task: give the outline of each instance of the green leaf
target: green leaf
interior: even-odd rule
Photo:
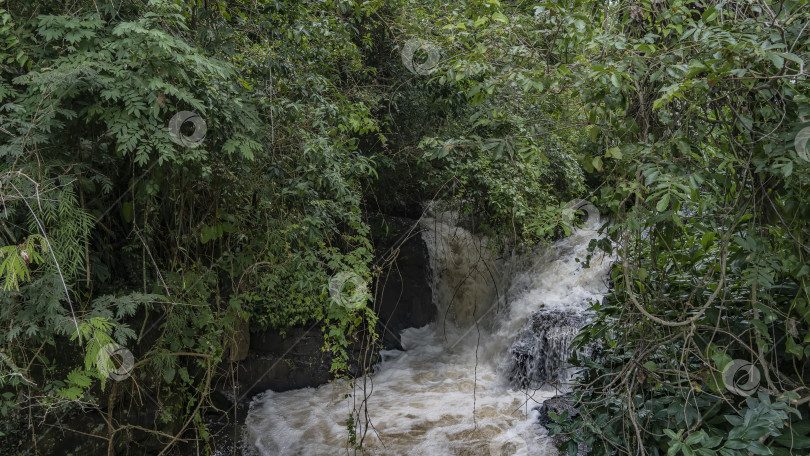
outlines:
[[[171,366],[166,366],[162,371],[162,375],[166,383],[171,383],[174,378],[176,372],[175,368]]]
[[[781,70],[784,66],[784,58],[778,53],[771,52],[767,52],[763,55],[775,66],[777,70]]]
[[[713,21],[719,15],[719,11],[715,5],[711,6],[711,7],[706,9],[702,16],[702,20],[707,24]]]
[[[786,343],[786,349],[785,347],[786,352],[791,354],[795,356],[799,359],[802,359],[804,352],[804,347],[800,344],[796,343],[791,336],[787,336]]]
[[[593,168],[600,172],[604,171],[603,170],[603,163],[601,157],[594,157],[592,161]]]
[[[691,147],[688,141],[681,139],[680,138],[677,142],[677,146],[679,150],[683,156],[689,156],[691,152]]]
[[[701,431],[694,432],[689,435],[684,441],[685,444],[691,446],[696,444],[703,440],[703,439],[706,435],[704,431],[700,430]]]
[[[671,444],[673,445],[668,448],[667,454],[669,456],[674,456],[678,454],[681,450],[683,445],[681,442],[676,441]]]
[[[495,12],[492,16],[492,19],[496,21],[504,23],[508,23],[508,19],[503,13],[499,12]]]
[[[83,394],[83,390],[79,388],[75,387],[68,387],[70,388],[61,389],[59,392],[60,396],[64,397],[64,398],[72,400],[76,400],[80,398]]]
[[[593,125],[588,128],[588,132],[591,140],[592,142],[596,142],[601,131],[601,128],[596,125]]]
[[[77,368],[70,372],[67,377],[68,383],[79,387],[84,388],[88,387],[91,383],[91,379],[84,372]]]
[[[606,150],[605,157],[608,158],[613,158],[618,160],[622,159],[623,156],[621,150],[617,147],[612,147]]]
[[[756,329],[761,336],[768,341],[772,340],[771,339],[768,328],[760,319],[755,319],[750,322]]]
[[[772,451],[763,444],[757,440],[753,440],[748,442],[749,446],[748,446],[747,450],[754,454],[759,455],[773,455]]]
[[[661,199],[660,199],[656,205],[656,210],[660,212],[663,212],[668,207],[670,199],[670,195],[669,193],[665,193]]]
[[[744,128],[749,131],[753,130],[753,121],[751,117],[743,114],[739,114],[739,119],[742,123]]]
[[[124,202],[121,209],[122,211],[122,215],[126,223],[130,223],[132,221],[133,217],[133,207],[131,202]]]
[[[671,430],[669,429],[663,429],[664,434],[671,438],[670,439],[678,441],[683,432],[683,430],[679,430],[677,434]]]
[[[805,420],[797,423],[792,423],[790,427],[785,430],[788,431],[779,436],[774,438],[774,441],[787,448],[798,449],[806,449],[810,448],[810,421]]]

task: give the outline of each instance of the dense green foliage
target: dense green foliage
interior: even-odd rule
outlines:
[[[806,0],[681,0],[500,2],[493,0],[442,2],[407,0],[348,1],[193,0],[37,2],[0,1],[0,278],[0,411],[5,441],[36,441],[50,418],[84,408],[105,415],[110,452],[137,433],[150,434],[170,451],[179,441],[211,442],[205,423],[212,383],[228,375],[228,344],[240,323],[278,330],[322,321],[336,375],[347,373],[349,344],[364,336],[373,344],[374,313],[366,306],[337,306],[329,296],[329,278],[346,271],[368,281],[375,273],[368,215],[379,212],[418,216],[418,204],[432,199],[457,208],[498,245],[533,244],[562,234],[565,202],[584,196],[611,216],[607,239],[591,246],[616,254],[612,295],[595,307],[597,318],[577,338],[581,346],[601,346],[597,358],[577,360],[585,374],[575,391],[581,416],[554,426],[570,455],[585,447],[593,454],[801,454],[810,450],[810,365],[810,313],[808,239],[810,161],[793,139],[810,124],[808,69],[810,6]],[[140,400],[142,390],[160,399],[162,417],[148,428],[114,421],[116,405]],[[757,393],[747,399],[730,392],[721,372],[736,358],[752,361],[763,377]],[[102,348],[115,343],[131,348],[136,360],[130,379],[111,383]],[[413,38],[430,42],[440,57],[434,69],[410,72],[399,53]],[[199,145],[180,142],[169,121],[179,111],[192,111],[206,122],[205,137]],[[422,48],[414,54],[418,62],[434,63]],[[187,122],[178,134],[193,133]]]
[[[109,451],[133,441],[135,432],[150,434],[170,451],[180,440],[211,442],[205,422],[213,383],[229,378],[228,354],[236,329],[246,320],[253,329],[289,327],[321,322],[337,376],[349,369],[348,346],[361,338],[373,344],[375,316],[368,306],[337,305],[329,296],[329,279],[340,272],[371,280],[373,254],[366,214],[377,211],[408,213],[413,205],[434,198],[462,202],[467,212],[481,215],[480,227],[504,238],[538,240],[552,231],[553,222],[537,223],[535,215],[584,188],[569,136],[555,137],[556,147],[534,141],[523,117],[539,115],[542,106],[526,106],[514,96],[508,113],[489,101],[467,96],[457,85],[409,74],[397,57],[399,48],[417,22],[399,21],[411,6],[406,2],[149,1],[145,2],[6,2],[2,5],[0,105],[0,179],[3,294],[0,311],[2,412],[5,442],[36,442],[66,415],[93,409],[108,422],[98,436],[107,439]],[[146,427],[126,422],[145,394],[161,404],[159,420]],[[108,348],[121,346],[134,353],[134,365],[125,373],[113,362]],[[196,114],[206,127],[172,124],[182,110]],[[447,144],[442,155],[434,152],[439,141]],[[124,378],[111,382],[108,376],[122,372]]]
[[[363,45],[356,26],[376,7],[346,11],[346,5],[186,3],[154,0],[148,3],[86,2],[67,9],[60,3],[8,2],[3,17],[2,141],[3,253],[2,336],[4,417],[25,412],[36,439],[35,416],[96,404],[102,397],[107,372],[95,362],[101,347],[114,341],[133,350],[138,361],[133,376],[142,382],[115,383],[113,396],[135,398],[142,387],[164,403],[161,430],[174,421],[198,427],[196,436],[208,440],[201,416],[232,328],[245,319],[255,327],[283,328],[315,320],[330,320],[327,342],[336,354],[335,372],[345,369],[345,349],[357,327],[375,316],[365,308],[354,312],[329,304],[326,284],[332,273],[348,270],[368,279],[371,250],[362,211],[362,187],[374,177],[373,158],[358,151],[358,136],[374,134],[379,127],[368,111],[375,94],[355,88],[372,73],[361,65]],[[208,125],[200,145],[176,145],[167,127],[172,116],[183,109],[197,113]],[[105,433],[112,449],[115,434],[129,428],[111,423]],[[71,343],[76,357],[54,349]],[[168,449],[175,440],[163,439]]]
[[[543,141],[543,156],[573,151],[594,190],[589,199],[612,217],[608,238],[591,246],[617,255],[612,277],[613,293],[595,308],[598,317],[578,338],[579,347],[602,347],[595,359],[579,358],[584,378],[574,392],[582,415],[553,428],[569,438],[563,449],[572,455],[585,448],[592,454],[805,454],[810,446],[809,379],[810,303],[806,282],[810,268],[807,258],[810,162],[803,149],[810,113],[808,73],[810,6],[806,1],[640,1],[624,2],[553,1],[536,3],[464,2],[431,10],[440,28],[435,32],[448,57],[436,80],[462,88],[475,109],[470,118],[478,126],[498,126],[481,135],[450,139],[451,147],[477,143],[482,150],[508,140],[510,134]],[[761,377],[756,394],[746,399],[725,384],[745,381],[722,375],[735,358],[751,362]],[[435,158],[460,163],[468,177],[465,196],[480,204],[475,193],[487,179],[475,160],[464,160],[464,150],[453,156],[437,150]],[[522,241],[530,240],[519,211],[499,224],[516,229]],[[571,129],[585,133],[559,145],[555,137]],[[536,186],[525,186],[514,200],[518,204],[534,195]],[[548,212],[529,216],[542,227]],[[507,168],[522,173],[520,157]],[[551,160],[557,173],[568,169]],[[496,186],[508,192],[508,182]]]

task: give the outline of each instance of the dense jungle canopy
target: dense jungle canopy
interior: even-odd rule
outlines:
[[[562,455],[588,448],[593,455],[798,455],[810,453],[810,153],[810,3],[806,0],[550,0],[544,1],[434,0],[0,0],[0,369],[0,454],[38,454],[37,440],[71,414],[101,414],[107,423],[93,438],[107,439],[109,454],[142,454],[131,442],[138,435],[158,440],[165,454],[216,448],[217,436],[203,418],[214,411],[212,385],[230,376],[229,345],[239,325],[280,330],[319,321],[336,376],[353,376],[346,347],[360,339],[375,341],[370,289],[355,306],[333,305],[329,279],[342,272],[372,283],[377,273],[369,218],[383,213],[418,218],[424,202],[436,201],[467,216],[495,250],[540,244],[567,234],[572,199],[586,199],[603,212],[607,237],[591,246],[615,254],[609,298],[594,307],[597,317],[576,337],[578,345],[600,344],[602,357],[574,359],[585,370],[575,392],[581,415],[551,426],[562,438]],[[749,360],[763,379],[748,398],[730,392],[720,373],[736,359]],[[161,398],[161,415],[148,427],[116,419],[119,409],[137,404],[145,393]],[[132,372],[119,382],[109,378],[112,360],[101,350],[114,342],[134,354]],[[363,453],[362,445],[351,439],[348,453]]]

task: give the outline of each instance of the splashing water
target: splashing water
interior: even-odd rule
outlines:
[[[353,413],[360,427],[356,439],[370,455],[499,455],[553,454],[554,450],[537,421],[536,405],[556,393],[550,385],[534,390],[521,390],[516,388],[536,387],[545,382],[566,378],[559,366],[568,357],[570,340],[587,320],[589,303],[600,299],[605,293],[609,259],[594,257],[588,270],[575,260],[586,258],[588,241],[597,234],[591,229],[582,229],[548,247],[498,260],[485,247],[485,242],[457,225],[451,213],[423,220],[424,238],[430,252],[435,303],[439,312],[437,321],[424,327],[404,330],[401,341],[406,351],[382,351],[383,361],[374,374],[351,382],[339,381],[318,387],[278,393],[269,391],[254,398],[246,423],[246,444],[261,455],[319,455],[352,454],[347,420]]]

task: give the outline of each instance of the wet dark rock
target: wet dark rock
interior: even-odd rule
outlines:
[[[375,294],[374,309],[379,317],[378,333],[381,337],[384,348],[402,349],[400,337],[401,331],[408,328],[425,326],[436,318],[437,311],[432,298],[431,274],[428,250],[421,235],[421,229],[416,220],[387,216],[370,219],[376,255],[375,264],[383,270],[373,288]]]
[[[269,389],[280,392],[298,388],[315,387],[328,382],[332,377],[329,372],[331,358],[322,350],[324,343],[320,325],[312,325],[305,328],[301,327],[291,328],[283,335],[277,331],[270,330],[252,334],[249,351],[245,359],[238,364],[238,378],[237,395],[243,397],[250,397]]]
[[[578,309],[573,310],[559,309],[542,309],[532,314],[526,325],[518,334],[509,350],[510,358],[507,363],[506,375],[512,385],[517,388],[538,388],[544,384],[567,379],[566,362],[571,354],[570,344],[578,332],[588,321],[588,314]]]
[[[534,409],[539,412],[538,421],[541,426],[546,427],[551,423],[556,422],[549,414],[551,411],[559,417],[563,417],[563,414],[567,412],[567,415],[564,421],[570,422],[580,414],[574,406],[575,402],[571,394],[567,394],[548,399]]]
[[[571,423],[579,416],[579,412],[575,405],[575,401],[572,394],[570,393],[548,399],[533,409],[538,411],[538,423],[542,426],[546,428],[552,423],[557,423],[549,414],[554,412],[560,419],[567,413],[562,420],[565,423]],[[560,454],[569,454],[567,450],[570,438],[568,434],[562,433],[550,436],[550,440],[554,446],[560,449]],[[590,454],[591,448],[586,445],[578,445],[576,456],[585,456]],[[574,433],[580,435],[583,429],[576,429]],[[617,454],[613,451],[611,455]]]
[[[396,217],[380,217],[370,219],[376,256],[375,265],[383,270],[373,288],[375,294],[373,308],[379,317],[377,332],[380,336],[383,348],[401,348],[400,333],[407,328],[424,326],[435,319],[436,309],[433,303],[428,252],[415,220]],[[317,387],[333,379],[329,371],[332,360],[331,356],[322,350],[324,343],[321,324],[288,329],[283,337],[279,331],[270,330],[254,332],[249,336],[249,347],[238,367],[237,397],[249,397],[269,389],[278,392],[307,387]],[[362,365],[379,359],[377,349],[370,352],[359,344],[350,348],[350,361],[352,373],[362,374]],[[237,343],[233,351],[239,351],[240,347]]]

